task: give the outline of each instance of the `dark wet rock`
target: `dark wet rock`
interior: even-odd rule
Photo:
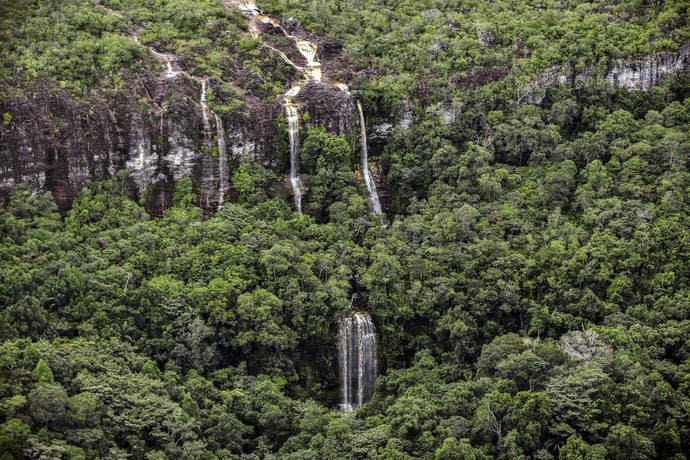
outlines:
[[[390,136],[394,128],[392,123],[384,122],[370,125],[367,130],[367,138],[369,150],[369,159],[371,163],[378,159],[388,143],[390,139]],[[379,176],[373,173],[377,187],[377,191],[379,191],[379,199],[381,194],[379,188],[379,182],[375,179]],[[372,172],[377,173],[376,168]]]
[[[479,86],[491,83],[499,80],[505,77],[509,73],[510,69],[506,67],[496,66],[484,66],[478,67],[469,70],[466,75],[456,77],[455,82],[456,86],[462,88]]]
[[[352,80],[354,73],[354,69],[348,60],[346,51],[342,42],[331,38],[323,38],[319,40],[317,50],[317,60],[322,63],[322,69],[328,80],[338,82],[347,82]]]
[[[382,123],[380,124],[372,125],[368,131],[368,139],[371,141],[379,141],[385,139],[389,136],[393,129],[393,125],[390,123]]]
[[[26,96],[19,91],[15,95],[0,101],[0,112],[10,114],[13,120],[7,125],[1,127],[0,144],[0,193],[6,194],[16,182],[26,182],[33,190],[48,190],[52,192],[56,202],[61,209],[67,209],[80,189],[93,177],[100,178],[109,177],[122,163],[121,153],[127,146],[127,132],[113,122],[108,106],[102,100],[94,99],[90,108],[84,106],[64,92],[43,84],[37,86],[36,91]]]
[[[322,126],[331,132],[343,135],[350,134],[356,128],[354,120],[354,106],[353,99],[351,95],[331,85],[311,82],[301,90],[296,99],[301,108],[300,112],[309,114],[308,126]]]
[[[129,88],[119,91],[93,91],[79,99],[47,81],[30,88],[18,89],[0,100],[0,112],[11,114],[11,123],[0,127],[0,197],[6,196],[16,183],[25,182],[35,191],[50,191],[61,210],[69,209],[78,192],[91,181],[114,177],[119,170],[126,170],[122,189],[134,199],[145,195],[149,211],[155,214],[170,206],[175,183],[183,177],[192,177],[195,190],[202,206],[213,209],[218,200],[218,156],[213,154],[217,142],[215,125],[211,119],[212,133],[205,132],[200,102],[200,82],[179,74],[175,79],[152,75],[145,80],[133,79]],[[271,165],[275,163],[275,120],[279,116],[280,104],[250,100],[242,110],[222,115],[229,160],[250,159]]]
[[[299,51],[295,43],[295,41],[286,36],[285,31],[280,27],[278,27],[269,22],[259,23],[258,27],[263,36],[264,43],[265,43],[285,54],[291,62],[301,67],[305,66],[307,63],[305,58]]]

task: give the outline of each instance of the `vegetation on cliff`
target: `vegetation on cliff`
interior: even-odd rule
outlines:
[[[0,2],[1,21],[0,36],[4,45],[0,53],[0,81],[4,92],[15,86],[28,86],[36,82],[54,82],[78,95],[94,90],[125,90],[132,82],[151,72],[162,73],[165,65],[151,51],[174,54],[178,67],[192,75],[212,78],[225,98],[239,98],[238,90],[254,92],[260,97],[278,96],[283,90],[283,84],[293,71],[267,54],[256,40],[246,34],[246,24],[240,13],[215,0],[192,1],[188,0],[162,1],[115,0],[101,1],[83,0],[45,1],[20,0]]]

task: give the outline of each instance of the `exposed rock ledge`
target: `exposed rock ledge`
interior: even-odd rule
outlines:
[[[78,99],[46,82],[0,99],[0,113],[10,113],[11,121],[5,125],[0,124],[0,200],[19,182],[27,183],[34,191],[51,191],[60,209],[68,209],[81,189],[91,181],[113,177],[120,169],[127,172],[122,178],[123,190],[134,197],[147,193],[149,209],[155,213],[171,205],[171,185],[180,178],[191,176],[201,206],[214,207],[219,194],[218,158],[213,148],[217,141],[215,128],[208,134],[202,115],[199,83],[182,75],[167,77],[151,75],[144,79],[133,79],[129,88],[122,91],[94,91]],[[229,160],[256,160],[271,164],[276,161],[272,154],[275,134],[275,119],[280,113],[280,104],[255,102],[243,111],[222,116]]]
[[[651,54],[646,59],[632,60],[626,60],[620,59],[612,61],[607,72],[603,75],[598,74],[592,68],[576,75],[571,65],[567,64],[550,68],[544,71],[534,79],[523,86],[519,102],[538,104],[542,102],[548,87],[557,84],[566,84],[598,77],[604,77],[610,84],[632,90],[646,90],[659,83],[660,79],[665,76],[677,73],[688,72],[690,68],[690,45],[686,45],[676,52],[660,52]]]

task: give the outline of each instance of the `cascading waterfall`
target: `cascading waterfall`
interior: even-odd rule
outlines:
[[[254,2],[234,1],[235,6],[244,14],[251,18],[251,32],[256,38],[260,37],[259,23],[269,23],[278,29],[288,38],[293,41],[298,50],[306,62],[306,66],[299,66],[294,62],[283,52],[268,43],[262,42],[264,46],[274,51],[290,66],[303,73],[304,79],[288,90],[284,97],[284,104],[288,121],[288,129],[290,148],[290,170],[289,179],[293,194],[296,211],[302,214],[302,186],[299,174],[299,113],[295,98],[306,84],[311,81],[318,82],[322,81],[321,64],[315,60],[317,48],[315,44],[291,35],[276,21],[261,13]]]
[[[200,80],[201,86],[200,103],[202,110],[202,118],[204,126],[205,131],[208,135],[211,131],[208,113],[209,111],[207,100],[207,87],[208,83],[206,78]]]
[[[219,158],[219,187],[218,210],[224,209],[224,196],[228,186],[228,174],[227,151],[225,139],[225,134],[222,120],[219,115],[214,112],[214,114],[217,132],[217,139]]]
[[[341,387],[341,406],[346,410],[351,410],[369,400],[374,392],[378,366],[376,330],[370,315],[365,311],[354,311],[350,316],[339,321],[337,345]],[[284,53],[268,43],[262,42],[264,46],[274,51],[289,65],[302,72],[305,78],[286,92],[283,100],[287,117],[290,148],[290,169],[289,178],[293,193],[295,207],[298,212],[302,213],[302,186],[299,174],[299,111],[295,99],[303,87],[310,82],[322,82],[321,64],[316,60],[317,46],[313,43],[291,35],[275,20],[262,14],[253,1],[228,0],[250,19],[250,31],[254,37],[260,39],[260,24],[270,23],[281,31],[288,38],[292,40],[307,63],[303,66],[299,66]],[[362,168],[366,186],[371,199],[373,212],[377,214],[382,212],[374,181],[369,170],[365,121],[361,105],[358,101],[357,105],[361,124]],[[349,94],[349,88],[343,84],[334,85]]]
[[[212,133],[211,129],[210,116],[214,117],[216,125],[217,143],[219,158],[218,173],[219,171],[218,210],[222,209],[224,205],[225,194],[229,186],[227,150],[225,139],[225,134],[222,120],[218,114],[209,108],[208,101],[208,88],[209,78],[206,76],[201,77],[191,74],[184,70],[179,70],[175,68],[176,56],[171,54],[161,53],[150,47],[145,46],[160,62],[164,63],[166,68],[163,74],[164,79],[174,79],[181,75],[198,83],[201,87],[199,102],[203,124],[204,132],[210,150]],[[210,209],[211,195],[206,194],[205,199],[206,207]],[[135,34],[134,39],[141,46],[141,42]]]
[[[375,183],[369,169],[368,160],[368,150],[367,141],[365,120],[361,103],[358,100],[356,103],[359,115],[361,130],[361,167],[366,187],[369,194],[372,208],[372,211],[376,214],[381,214],[381,207]]]
[[[292,186],[294,202],[297,212],[302,213],[302,208],[301,181],[299,175],[299,165],[298,161],[299,149],[299,128],[297,107],[287,99],[285,103],[288,125],[288,129],[290,149],[290,173],[289,178]]]
[[[338,340],[337,344],[340,375],[341,399],[341,407],[348,411],[367,402],[374,393],[376,379],[378,371],[378,362],[376,332],[372,319],[368,312],[362,311],[355,311],[349,317],[341,319],[338,324]]]

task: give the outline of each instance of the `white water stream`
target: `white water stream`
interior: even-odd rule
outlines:
[[[376,330],[371,317],[368,312],[357,311],[339,321],[337,343],[341,393],[341,409],[349,411],[368,401],[374,393],[376,379],[378,371],[378,358],[376,334]]]
[[[147,46],[147,48],[157,60],[165,64],[165,70],[162,76],[166,79],[174,79],[181,75],[194,81],[200,84],[201,88],[199,99],[199,104],[201,108],[201,114],[205,137],[210,140],[211,136],[211,129],[210,116],[213,115],[216,126],[217,142],[219,158],[219,166],[218,203],[217,210],[221,210],[224,206],[225,193],[228,188],[229,177],[225,133],[221,117],[210,109],[208,105],[208,77],[200,77],[192,75],[185,71],[175,69],[175,64],[176,56],[166,53],[162,53],[152,48]],[[209,198],[208,194],[206,197],[206,206],[209,206]],[[133,37],[137,43],[141,44],[137,36]]]
[[[378,368],[378,360],[376,330],[370,314],[365,311],[353,311],[349,316],[339,321],[337,342],[341,396],[341,407],[345,410],[351,410],[369,400],[374,392]],[[302,186],[299,174],[299,111],[295,98],[306,84],[313,81],[322,82],[321,64],[316,60],[317,48],[315,44],[291,35],[276,21],[260,12],[255,3],[229,0],[233,4],[251,20],[250,30],[256,38],[260,39],[260,30],[259,23],[269,23],[280,30],[293,41],[306,62],[306,66],[298,66],[284,53],[269,44],[261,42],[266,46],[279,54],[283,60],[296,69],[303,72],[304,78],[286,92],[283,98],[287,118],[290,149],[290,167],[289,178],[293,193],[295,207],[298,212],[302,213]],[[367,145],[366,128],[362,106],[358,100],[357,104],[361,129],[361,166],[366,186],[369,193],[373,212],[380,215],[381,209],[374,181],[369,170]],[[349,88],[343,84],[334,84],[341,90],[349,94]]]
[[[274,51],[289,65],[303,73],[304,77],[299,83],[289,89],[285,94],[283,100],[288,121],[288,130],[290,146],[290,173],[289,178],[296,210],[301,213],[302,185],[299,175],[299,109],[295,101],[296,96],[308,82],[322,82],[322,72],[321,63],[316,60],[317,46],[312,42],[302,39],[290,34],[274,19],[261,13],[254,2],[231,1],[231,3],[251,20],[250,29],[254,37],[260,40],[260,24],[270,24],[281,31],[287,37],[293,41],[297,49],[306,61],[306,65],[302,66],[296,64],[284,53],[268,43],[262,41],[263,45]],[[368,152],[365,121],[361,103],[357,100],[357,106],[361,129],[360,143],[361,147],[361,169],[367,191],[369,195],[372,211],[376,214],[381,214],[381,207],[374,180],[370,171],[368,161]],[[349,94],[349,88],[344,84],[337,82],[334,86]]]
[[[369,194],[372,210],[376,214],[381,214],[382,211],[375,183],[369,168],[368,159],[368,151],[365,120],[363,110],[359,99],[356,103],[359,115],[361,130],[361,164],[362,172],[367,190]]]
[[[217,132],[217,139],[219,159],[219,185],[218,210],[223,209],[224,205],[225,193],[228,187],[228,170],[227,151],[225,139],[225,133],[221,117],[214,113]]]
[[[289,179],[293,194],[294,205],[297,212],[302,213],[302,185],[299,173],[299,108],[294,99],[308,82],[321,82],[322,78],[321,64],[316,60],[317,45],[309,41],[301,39],[290,34],[275,20],[261,13],[254,2],[234,1],[234,5],[244,14],[250,18],[251,22],[250,29],[255,38],[260,38],[260,24],[270,24],[281,31],[287,37],[293,41],[297,49],[306,61],[306,65],[302,66],[296,64],[283,52],[262,40],[262,44],[275,52],[290,66],[303,73],[303,79],[285,93],[283,100],[288,122],[288,131],[290,147],[290,164]]]

